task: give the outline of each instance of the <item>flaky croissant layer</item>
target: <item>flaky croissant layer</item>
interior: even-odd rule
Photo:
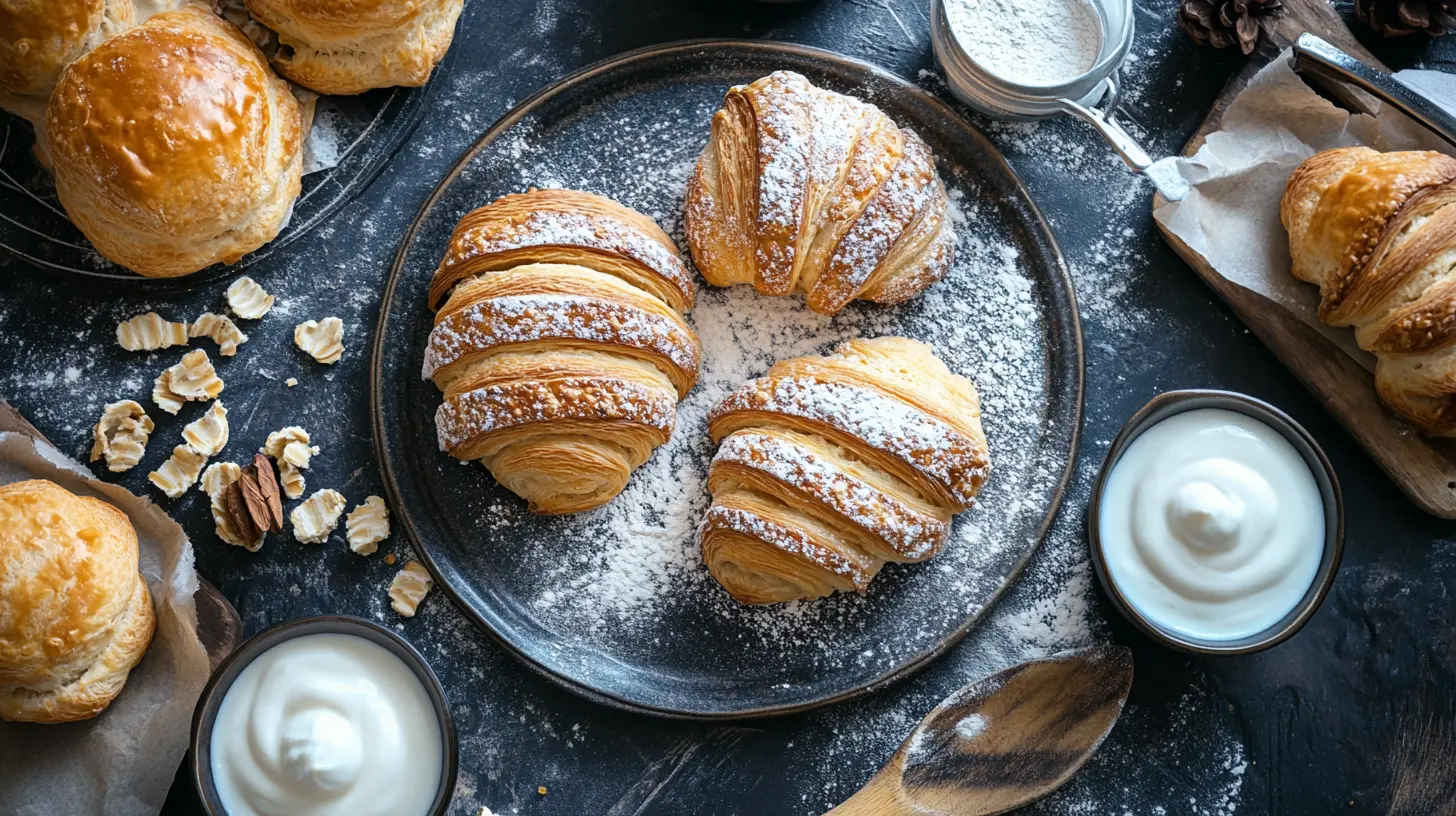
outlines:
[[[901,129],[874,105],[814,86],[798,73],[779,71],[745,86],[731,87],[712,122],[712,136],[697,165],[686,194],[686,231],[695,263],[705,279],[717,286],[752,284],[762,294],[780,296],[800,292],[814,311],[833,314],[857,298],[892,304],[913,298],[946,274],[954,256],[954,238],[947,212],[948,198],[929,148],[912,131]]]
[[[1321,287],[1320,319],[1328,325],[1353,327],[1359,347],[1376,354],[1376,390],[1390,407],[1431,435],[1456,436],[1456,205],[1456,159],[1433,151],[1380,152],[1362,147],[1327,150],[1309,158],[1290,175],[1281,204],[1281,219],[1289,234],[1293,275]]]
[[[700,365],[700,342],[680,313],[693,300],[692,284],[672,242],[650,219],[604,197],[568,190],[536,190],[508,196],[462,217],[431,285],[431,305],[439,308],[426,350],[423,374],[441,389],[444,399],[435,416],[440,449],[461,460],[480,460],[502,485],[527,499],[533,512],[572,513],[605,504],[625,487],[631,474],[671,435],[678,400],[692,388]]]
[[[740,602],[756,604],[822,597],[836,591],[862,591],[886,561],[919,562],[935,556],[949,539],[952,515],[969,507],[989,472],[989,453],[981,427],[978,395],[969,380],[951,373],[926,344],[897,336],[846,342],[831,355],[786,359],[730,394],[709,413],[709,434],[721,444],[708,473],[713,502],[698,532],[709,572]]]

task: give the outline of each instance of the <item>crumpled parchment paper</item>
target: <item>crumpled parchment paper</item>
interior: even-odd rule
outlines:
[[[123,690],[101,716],[81,722],[49,725],[0,722],[0,814],[11,816],[154,816],[160,811],[188,746],[193,708],[209,675],[209,660],[198,634],[194,595],[198,587],[193,550],[182,528],[150,501],[95,478],[89,471],[45,442],[18,434],[0,432],[0,484],[34,478],[46,478],[73,492],[102,499],[126,513],[138,534],[140,570],[148,582],[157,616],[157,630],[146,656],[131,672]]]
[[[1183,200],[1166,203],[1154,211],[1155,219],[1210,262],[1215,271],[1230,281],[1268,297],[1314,327],[1367,368],[1373,369],[1375,358],[1357,347],[1350,329],[1328,327],[1317,320],[1318,288],[1291,276],[1287,234],[1280,221],[1279,206],[1287,178],[1302,161],[1318,151],[1337,147],[1363,145],[1382,151],[1424,149],[1452,152],[1449,145],[1398,111],[1383,106],[1375,115],[1351,114],[1318,94],[1294,72],[1289,50],[1260,71],[1226,111],[1222,129],[1211,134],[1193,157],[1167,159],[1191,188]],[[1401,71],[1394,76],[1446,107],[1456,104],[1456,76],[1430,71]]]

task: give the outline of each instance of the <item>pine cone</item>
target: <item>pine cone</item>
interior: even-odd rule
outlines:
[[[1456,0],[1355,0],[1355,11],[1357,18],[1386,37],[1406,35],[1422,29],[1434,38],[1456,29]]]
[[[1237,43],[1244,54],[1251,54],[1257,42],[1261,28],[1272,25],[1283,10],[1281,0],[1183,0],[1176,17],[1179,26],[1197,43],[1222,49]]]

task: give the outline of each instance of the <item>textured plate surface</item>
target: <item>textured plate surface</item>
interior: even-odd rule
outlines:
[[[399,523],[440,583],[465,612],[516,656],[567,688],[607,704],[660,715],[700,718],[759,716],[800,710],[871,691],[920,667],[960,639],[1018,573],[1055,514],[1076,450],[1082,407],[1082,337],[1070,280],[1052,235],[1021,184],[989,142],[948,108],[901,79],[826,51],[766,42],[694,42],[645,49],[585,69],[523,102],[485,133],[435,190],[402,243],[382,304],[373,363],[374,432]],[[726,88],[779,69],[797,70],[817,84],[870,100],[931,144],[951,194],[959,251],[953,273],[917,300],[892,308],[856,302],[832,319],[811,314],[797,298],[761,298],[745,286],[722,291],[703,285],[690,319],[704,341],[704,367],[697,388],[681,403],[674,437],[635,474],[626,491],[605,508],[573,516],[537,517],[478,466],[463,466],[438,451],[433,421],[440,394],[419,374],[432,316],[424,303],[428,282],[459,216],[502,195],[535,186],[575,187],[609,195],[656,218],[681,243],[682,190]],[[981,391],[994,469],[976,507],[959,516],[947,550],[926,565],[887,565],[865,594],[765,608],[739,607],[702,567],[693,530],[709,500],[703,477],[714,448],[705,435],[705,412],[729,390],[782,357],[827,351],[844,338],[898,333],[931,342],[951,368],[974,379]]]
[[[452,62],[449,53],[423,88],[387,88],[352,96],[320,96],[316,102],[315,129],[325,137],[312,141],[337,158],[334,166],[305,175],[289,221],[274,240],[231,265],[216,264],[191,275],[168,279],[147,278],[102,258],[66,216],[58,200],[50,174],[39,164],[32,149],[34,138],[32,127],[20,118],[0,110],[0,248],[35,266],[79,277],[161,289],[189,288],[237,274],[283,248],[327,219],[376,178],[423,117]]]

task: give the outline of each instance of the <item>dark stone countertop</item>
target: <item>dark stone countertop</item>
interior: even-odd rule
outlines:
[[[1105,639],[1128,643],[1136,650],[1137,676],[1127,714],[1100,753],[1074,781],[1033,813],[1385,813],[1397,789],[1426,788],[1403,752],[1422,739],[1451,739],[1456,711],[1456,526],[1419,513],[1353,442],[1159,238],[1148,212],[1152,187],[1129,174],[1089,129],[1071,120],[1011,126],[971,116],[1005,153],[1052,223],[1073,270],[1082,306],[1087,353],[1086,424],[1079,468],[1058,526],[1022,580],[976,633],[922,674],[863,700],[775,720],[709,726],[662,721],[601,708],[563,692],[509,658],[436,593],[413,620],[401,621],[388,609],[384,590],[395,568],[350,554],[337,539],[321,549],[279,538],[254,555],[218,542],[201,493],[165,505],[195,539],[199,569],[237,605],[248,633],[286,619],[331,611],[362,615],[393,625],[421,649],[447,686],[463,749],[453,813],[472,814],[481,803],[503,813],[762,814],[818,812],[846,797],[875,771],[924,713],[954,687],[1022,657]],[[631,48],[688,37],[758,37],[806,43],[861,57],[943,93],[930,53],[926,0],[826,0],[798,5],[560,0],[520,3],[474,0],[467,5],[440,101],[380,178],[328,223],[250,273],[280,298],[281,308],[253,327],[238,356],[221,362],[235,438],[249,443],[288,423],[309,427],[323,450],[309,474],[310,488],[336,487],[353,503],[382,492],[369,424],[368,351],[382,284],[401,233],[435,183],[465,147],[513,103],[580,66]],[[1153,646],[1116,617],[1089,576],[1082,525],[1088,486],[1121,422],[1159,390],[1197,386],[1242,390],[1280,406],[1305,425],[1328,452],[1346,489],[1348,547],[1336,588],[1310,625],[1289,643],[1261,655],[1216,660],[1186,657]],[[180,319],[219,304],[224,283],[164,296],[75,283],[0,257],[0,392],[68,453],[83,460],[101,404],[125,396],[143,398],[165,355],[127,355],[113,340],[116,322],[151,308]],[[1196,48],[1173,27],[1174,0],[1140,0],[1122,115],[1156,155],[1178,151],[1241,58]],[[328,368],[303,360],[289,342],[294,322],[333,313],[346,321],[346,355]],[[1419,38],[1371,45],[1393,65],[1446,66],[1456,47]],[[141,494],[153,493],[145,480],[192,411],[161,419],[145,464],[117,480]],[[164,813],[200,812],[184,774]],[[406,556],[409,544],[396,534],[382,549]],[[1430,804],[1396,811],[1433,813]]]

